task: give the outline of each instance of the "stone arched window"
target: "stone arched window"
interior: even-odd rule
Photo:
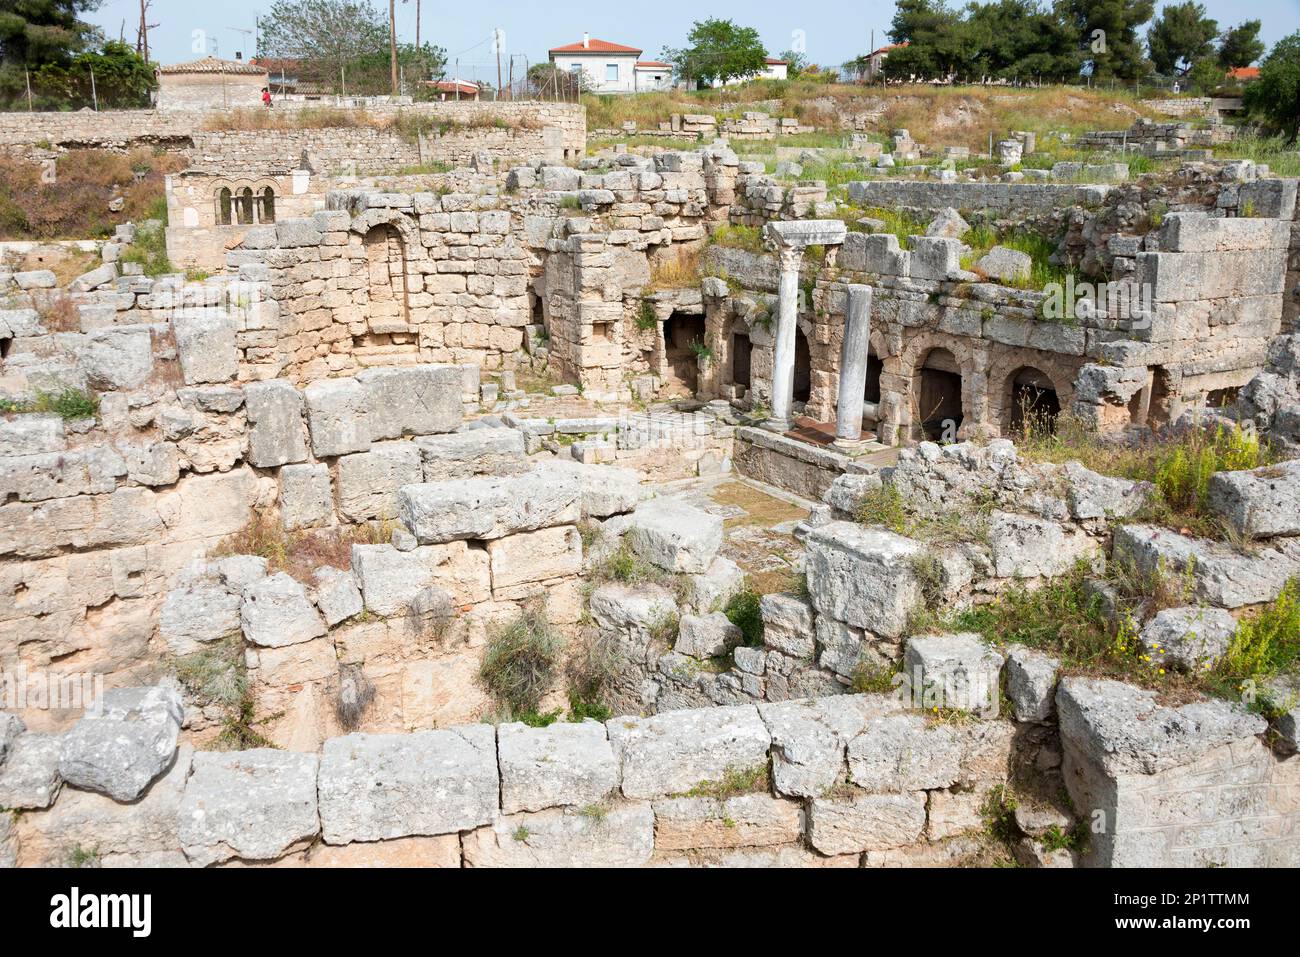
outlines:
[[[232,221],[232,193],[228,187],[223,187],[217,191],[216,200],[216,224],[221,225],[230,225]]]
[[[240,225],[250,225],[255,222],[254,213],[254,197],[251,187],[244,187],[237,193],[237,220]]]
[[[260,191],[258,199],[259,205],[258,215],[260,223],[269,224],[275,222],[275,197],[273,188],[269,185]]]

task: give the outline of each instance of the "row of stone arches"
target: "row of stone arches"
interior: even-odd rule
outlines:
[[[276,197],[274,188],[271,184],[249,185],[230,185],[222,184],[214,191],[215,221],[218,225],[245,225],[270,224],[276,221]]]

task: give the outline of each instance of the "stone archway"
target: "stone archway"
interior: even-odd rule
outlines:
[[[363,237],[367,275],[368,304],[367,315],[370,331],[376,335],[409,332],[409,295],[406,278],[406,244],[399,231],[392,224],[380,224],[371,228]]]
[[[1062,408],[1059,394],[1052,379],[1040,370],[1031,366],[1021,366],[1006,377],[1002,391],[1005,433],[1012,436],[1020,435],[1028,431],[1053,431]]]
[[[913,420],[916,424],[918,437],[932,441],[952,441],[957,438],[965,419],[962,370],[954,354],[945,347],[935,347],[926,352],[917,366],[914,376],[915,387],[913,391]]]

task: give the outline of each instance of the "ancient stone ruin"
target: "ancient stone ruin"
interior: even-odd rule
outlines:
[[[847,186],[801,175],[821,154],[757,160],[737,149],[807,132],[772,115],[675,116],[657,133],[700,136],[698,149],[587,148],[582,108],[565,104],[436,104],[448,115],[413,141],[379,128],[214,133],[175,113],[120,118],[117,137],[168,143],[191,160],[167,185],[168,221],[122,225],[83,274],[0,266],[0,863],[8,865],[573,866],[1295,866],[1300,863],[1300,633],[1300,238],[1296,183],[1252,162],[1213,159],[1214,137],[1171,124],[1089,134],[1093,149],[1168,154],[1160,171],[1132,177],[1123,159],[1018,169],[1042,144],[1019,132],[996,144],[980,175],[955,169],[961,154],[896,131],[849,133]],[[5,117],[3,142],[38,154],[113,135],[101,117]],[[174,270],[147,276],[134,253],[162,231]]]

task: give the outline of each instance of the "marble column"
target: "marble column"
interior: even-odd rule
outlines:
[[[779,305],[774,342],[774,355],[771,392],[772,414],[765,427],[773,431],[787,432],[793,424],[791,413],[795,362],[800,272],[804,250],[802,246],[784,246],[779,249],[780,272],[779,287]]]
[[[873,291],[870,286],[859,284],[848,285],[848,300],[841,355],[836,424],[836,446],[851,448],[861,444],[864,397],[870,342],[870,325]]]

